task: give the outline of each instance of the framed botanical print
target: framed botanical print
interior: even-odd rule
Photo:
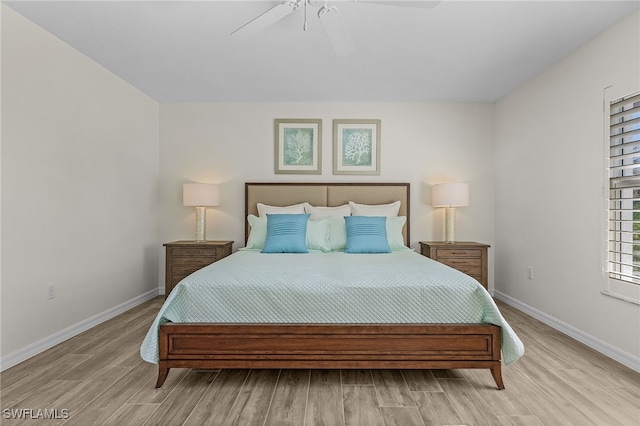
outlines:
[[[318,119],[275,119],[275,174],[322,174],[321,162],[322,120]]]
[[[360,120],[348,119],[335,119],[333,122],[333,174],[343,174],[380,175],[380,133],[381,121],[364,119]]]

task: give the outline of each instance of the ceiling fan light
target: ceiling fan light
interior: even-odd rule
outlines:
[[[349,32],[344,22],[342,17],[337,8],[324,6],[319,10],[318,15],[319,19],[324,30],[332,45],[337,56],[347,56],[355,52],[355,46],[352,40]]]

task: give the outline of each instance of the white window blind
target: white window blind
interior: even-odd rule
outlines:
[[[608,158],[608,203],[607,270],[609,282],[608,290],[611,288],[611,281],[618,281],[612,285],[630,284],[640,288],[640,92],[635,92],[609,101],[607,122],[608,128],[608,148],[606,154]],[[630,294],[636,294],[635,290]]]

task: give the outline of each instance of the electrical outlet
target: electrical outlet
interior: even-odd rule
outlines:
[[[48,295],[47,300],[50,300],[55,298],[55,286],[56,285],[52,284],[48,286]]]
[[[533,267],[528,267],[527,270],[527,277],[529,280],[533,280]]]

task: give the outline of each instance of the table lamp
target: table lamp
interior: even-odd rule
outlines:
[[[202,242],[206,241],[206,207],[218,206],[220,201],[219,190],[219,186],[215,184],[197,183],[188,183],[183,185],[183,205],[196,207],[196,242]]]
[[[445,207],[445,241],[449,243],[455,242],[455,207],[468,206],[469,200],[468,183],[443,183],[432,186],[432,207]]]

